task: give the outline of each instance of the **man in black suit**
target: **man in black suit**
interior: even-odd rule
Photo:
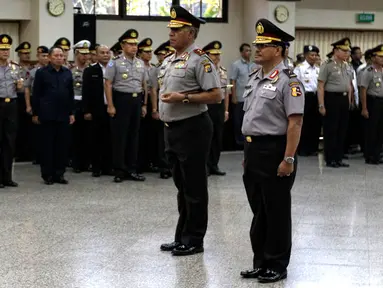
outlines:
[[[107,104],[104,89],[104,71],[110,59],[110,52],[108,47],[104,45],[99,45],[96,49],[96,58],[98,62],[92,64],[84,70],[82,92],[83,97],[84,115],[85,120],[91,121],[91,134],[92,144],[91,151],[92,177],[99,177],[101,174],[110,175],[112,165],[111,161],[112,157],[111,142],[111,138],[109,128],[109,116],[107,112]]]
[[[50,185],[54,183],[66,184],[69,182],[64,178],[65,168],[67,163],[69,145],[68,141],[70,134],[70,125],[74,123],[74,98],[73,79],[71,71],[64,66],[64,54],[62,48],[58,47],[52,47],[49,51],[50,64],[37,70],[33,88],[32,108],[33,114],[33,122],[41,125],[41,173],[44,180],[45,184]]]

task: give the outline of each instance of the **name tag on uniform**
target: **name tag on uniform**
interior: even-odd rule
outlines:
[[[269,84],[267,84],[263,86],[263,89],[272,91],[276,91],[276,87]]]

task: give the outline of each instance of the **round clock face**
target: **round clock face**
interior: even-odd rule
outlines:
[[[64,0],[48,0],[48,9],[49,13],[53,16],[59,16],[63,14],[65,10],[65,4]]]
[[[275,17],[276,19],[279,23],[283,23],[287,21],[289,17],[289,12],[287,8],[288,7],[282,6],[277,6],[275,10]]]

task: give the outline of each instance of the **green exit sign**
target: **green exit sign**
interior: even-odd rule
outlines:
[[[375,14],[369,13],[360,13],[358,14],[357,15],[357,22],[360,23],[370,23],[374,22],[375,18]]]

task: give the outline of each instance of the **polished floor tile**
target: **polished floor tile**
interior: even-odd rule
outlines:
[[[298,175],[292,193],[293,247],[287,280],[269,285],[262,285],[251,279],[242,279],[239,275],[240,271],[251,268],[252,258],[249,231],[252,216],[242,181],[241,153],[229,153],[222,155],[221,168],[229,173],[226,177],[209,177],[209,227],[205,240],[205,253],[183,258],[176,258],[158,249],[161,243],[173,240],[177,218],[176,193],[172,180],[160,180],[156,174],[148,174],[146,183],[125,182],[121,184],[114,184],[111,177],[92,178],[89,173],[74,174],[68,171],[69,185],[44,186],[39,176],[39,168],[28,164],[15,164],[15,179],[21,186],[15,189],[0,189],[0,288],[7,288],[206,288],[239,288],[256,287],[279,288],[365,288],[383,287],[383,166],[365,166],[360,155],[352,156],[349,169],[332,169],[324,167],[323,157],[300,158]]]

